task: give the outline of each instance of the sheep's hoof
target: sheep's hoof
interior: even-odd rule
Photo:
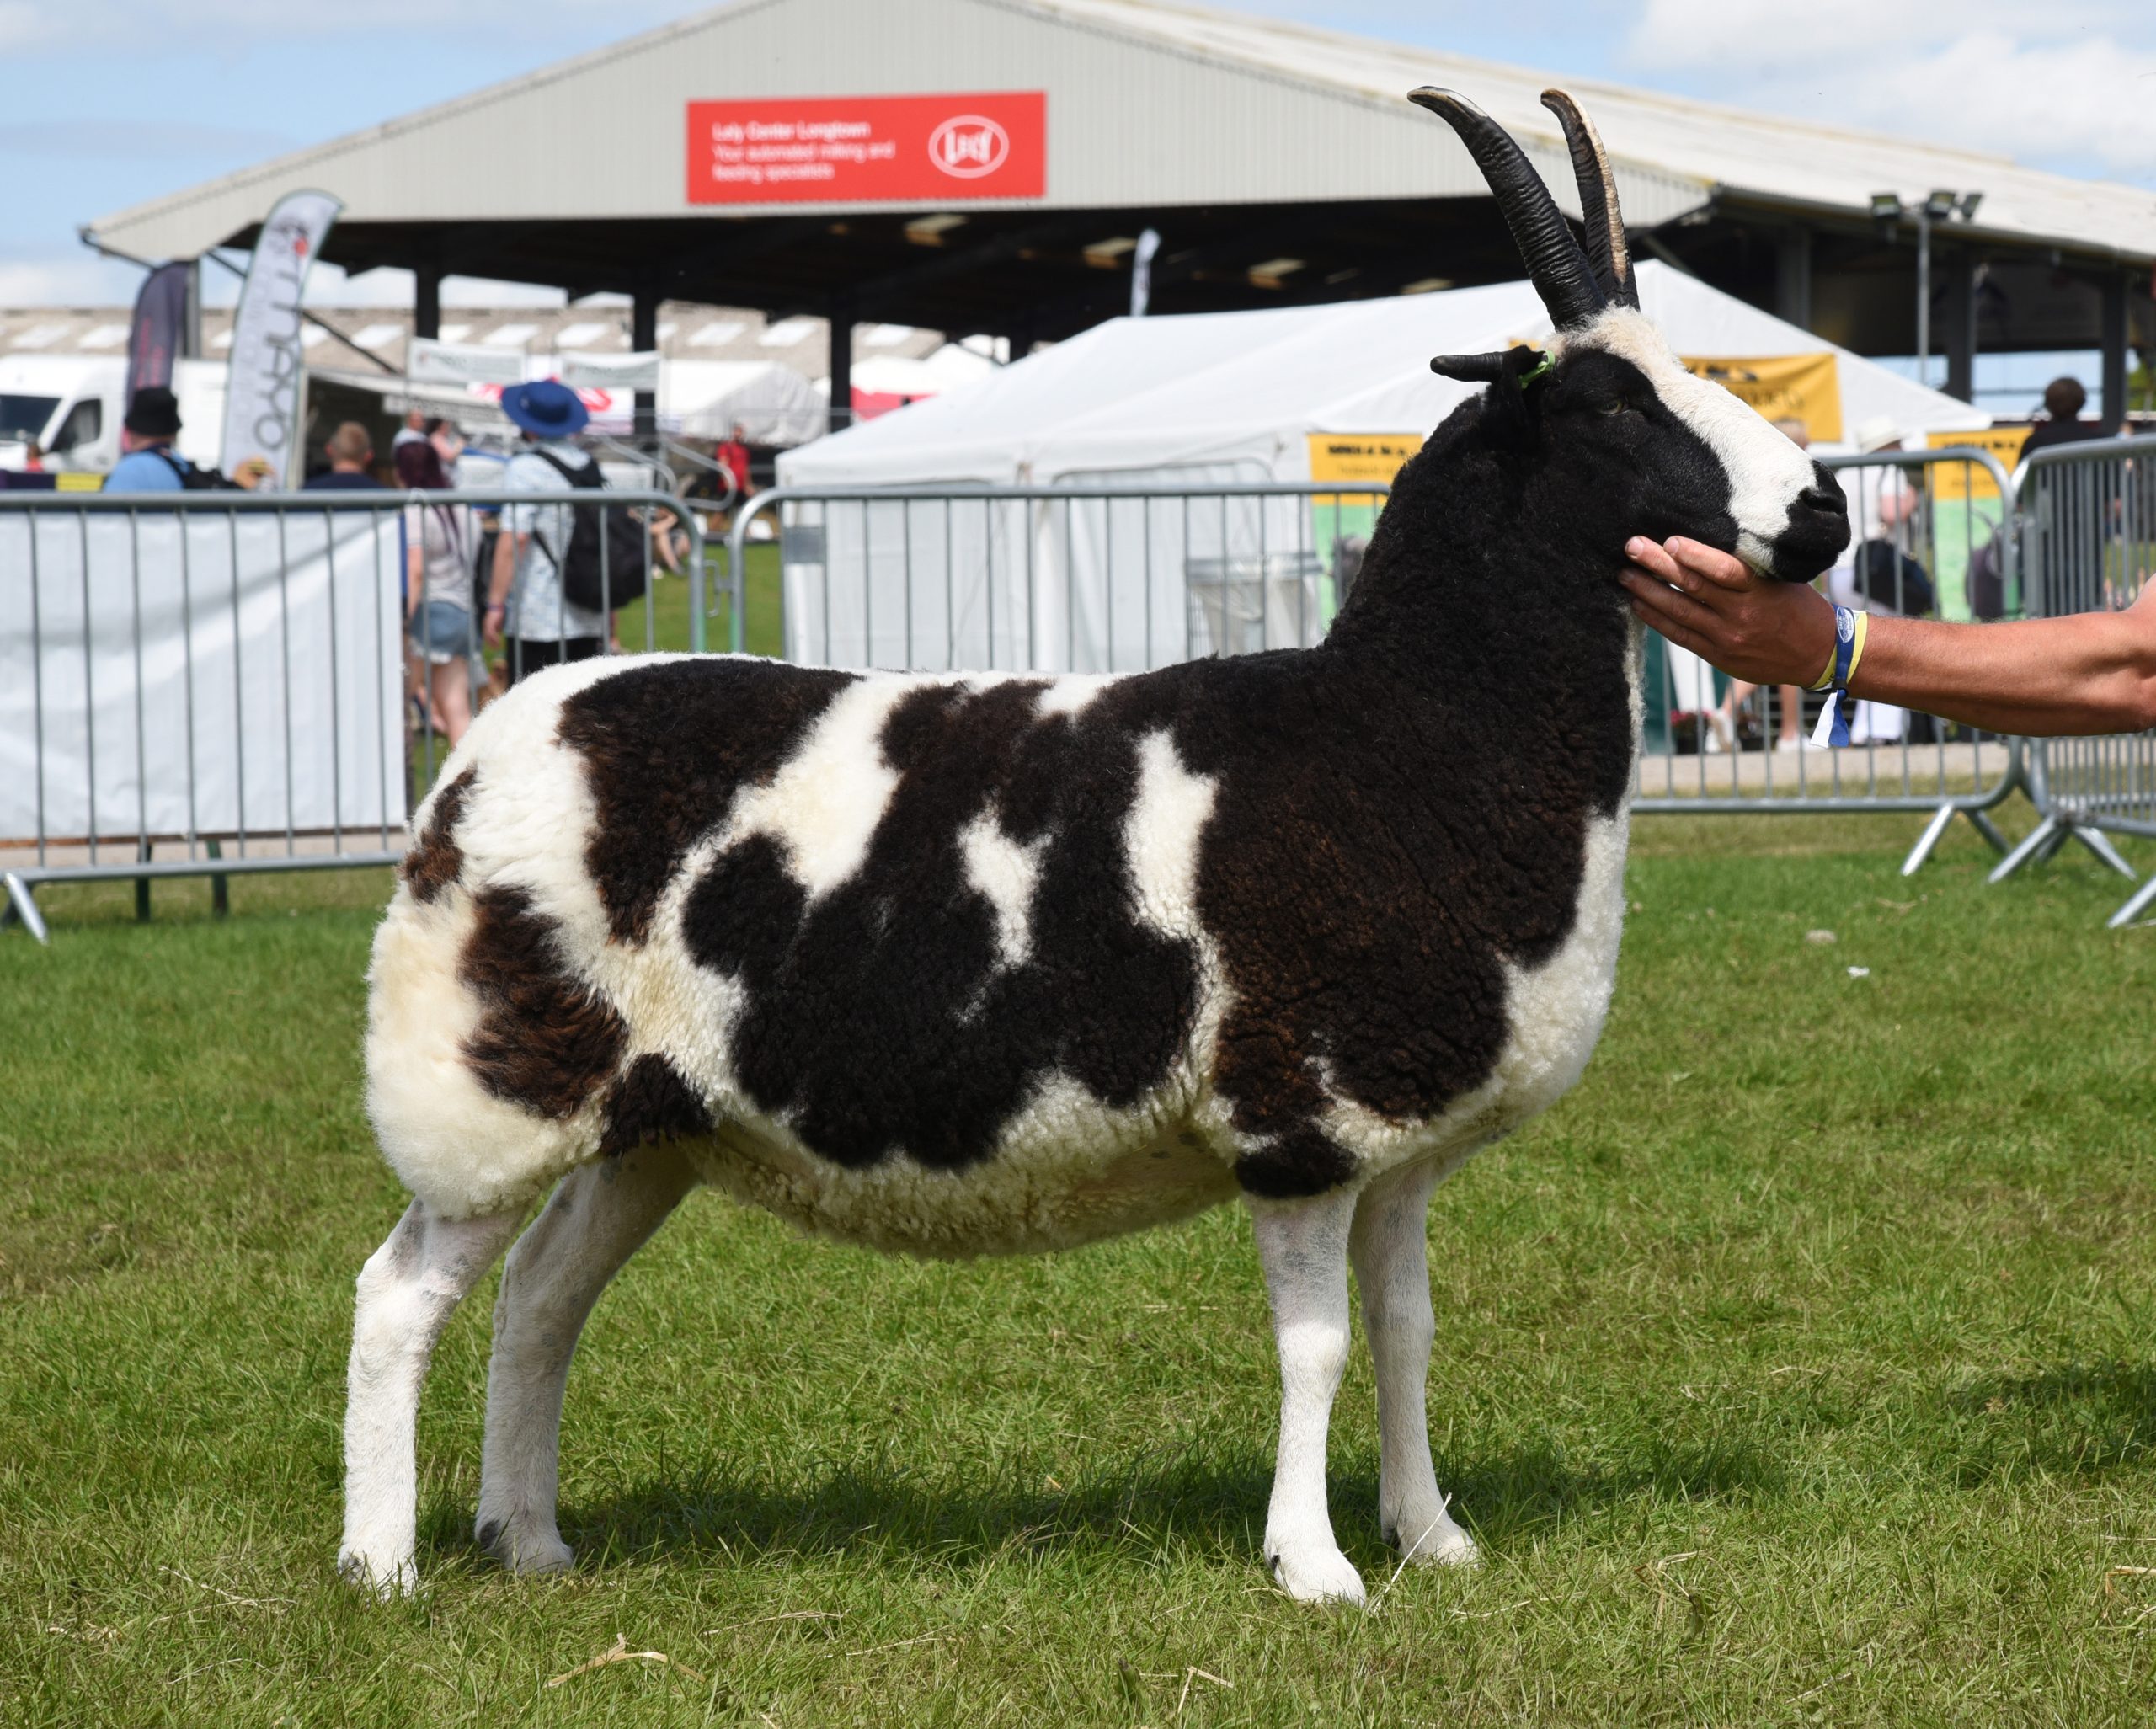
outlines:
[[[1479,1565],[1479,1551],[1471,1537],[1440,1510],[1435,1519],[1405,1518],[1383,1523],[1383,1535],[1388,1543],[1401,1551],[1410,1565],[1470,1567]]]
[[[574,1553],[563,1542],[550,1522],[543,1527],[534,1522],[481,1518],[474,1532],[478,1545],[512,1573],[527,1575],[568,1572],[574,1566]]]
[[[1309,1545],[1299,1550],[1285,1549],[1267,1557],[1275,1579],[1291,1598],[1304,1603],[1335,1603],[1359,1607],[1365,1602],[1365,1588],[1358,1571],[1337,1548]]]
[[[416,1562],[409,1556],[392,1561],[376,1560],[349,1550],[339,1552],[337,1572],[346,1584],[381,1602],[386,1602],[412,1594],[417,1589]]]

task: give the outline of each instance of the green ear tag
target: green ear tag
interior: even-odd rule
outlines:
[[[1553,355],[1545,352],[1541,355],[1535,366],[1519,376],[1518,382],[1523,389],[1540,381],[1553,371],[1556,365]]]

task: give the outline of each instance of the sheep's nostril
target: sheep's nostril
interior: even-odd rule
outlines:
[[[1798,503],[1806,509],[1824,513],[1840,513],[1846,508],[1844,497],[1838,488],[1809,486],[1798,495]]]

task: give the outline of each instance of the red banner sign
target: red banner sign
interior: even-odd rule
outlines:
[[[1042,197],[1045,189],[1045,94],[1040,91],[963,94],[691,102],[687,106],[687,200],[691,204],[816,203]]]

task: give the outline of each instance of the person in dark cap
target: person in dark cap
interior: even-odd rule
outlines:
[[[184,489],[189,464],[172,448],[182,426],[177,399],[169,387],[152,385],[135,391],[123,421],[122,444],[125,453],[106,479],[104,490],[125,493],[178,492]]]

